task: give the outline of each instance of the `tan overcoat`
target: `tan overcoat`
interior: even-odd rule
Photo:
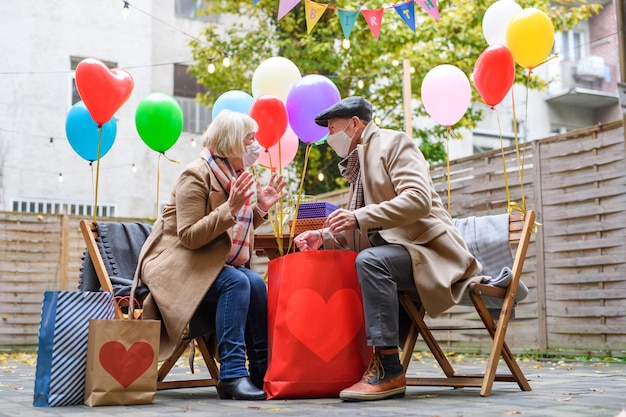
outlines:
[[[202,299],[224,266],[231,244],[230,233],[237,220],[231,214],[227,202],[228,196],[217,180],[204,159],[198,158],[184,169],[173,189],[170,200],[142,248],[134,281],[140,280],[151,290],[144,303],[144,318],[162,320],[159,359],[166,359],[171,355]],[[265,221],[255,207],[250,239],[253,248],[253,229]]]
[[[369,123],[362,134],[361,144],[357,145],[363,186],[365,206],[354,211],[362,234],[377,232],[389,243],[402,245],[407,248],[412,260],[415,283],[426,310],[434,318],[457,303],[469,283],[479,278],[469,278],[481,272],[482,267],[469,251],[435,189],[430,175],[429,166],[414,140],[410,139],[405,133],[378,128],[374,123]],[[355,190],[351,189],[349,200]]]

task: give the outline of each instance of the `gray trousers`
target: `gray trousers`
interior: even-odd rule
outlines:
[[[416,289],[412,272],[412,263],[409,253],[403,246],[395,244],[371,247],[360,251],[356,259],[356,268],[362,291],[364,309],[367,340],[369,346],[399,346],[399,302],[397,289]]]

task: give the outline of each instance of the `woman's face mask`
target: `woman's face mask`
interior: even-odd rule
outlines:
[[[242,163],[244,167],[249,167],[253,165],[260,156],[260,145],[255,139],[252,144],[246,146],[245,152],[242,156]]]
[[[334,149],[338,156],[344,158],[348,156],[350,151],[350,147],[352,142],[353,137],[350,137],[344,130],[350,125],[351,119],[346,125],[343,130],[333,134],[328,135],[327,140],[328,144]]]

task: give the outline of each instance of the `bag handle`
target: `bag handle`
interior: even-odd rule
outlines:
[[[122,313],[122,317],[117,317],[120,319],[125,319],[132,320],[136,319],[141,320],[144,318],[142,316],[143,312],[141,308],[141,304],[136,298],[129,296],[116,296],[112,299],[118,310],[121,311],[120,307],[123,302],[127,302],[128,306],[128,313],[125,317]],[[137,305],[137,309],[135,311],[135,305]]]

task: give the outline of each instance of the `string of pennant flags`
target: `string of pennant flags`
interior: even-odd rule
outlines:
[[[376,40],[378,41],[384,13],[387,10],[395,10],[402,19],[413,32],[416,32],[415,3],[416,3],[431,16],[439,22],[440,19],[437,0],[411,0],[389,6],[372,9],[349,10],[315,2],[311,0],[304,0],[305,4],[305,17],[307,28],[307,33],[311,32],[321,17],[328,9],[335,10],[340,21],[341,26],[345,39],[348,39],[356,23],[359,13],[362,14],[369,28]],[[278,21],[282,18],[303,0],[279,0]],[[253,4],[257,3],[261,0],[253,0]]]

